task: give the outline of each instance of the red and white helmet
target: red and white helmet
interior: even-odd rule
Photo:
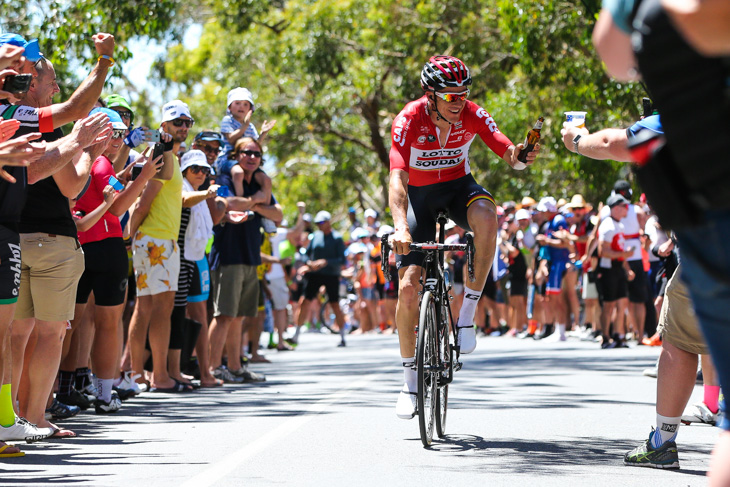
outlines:
[[[439,55],[430,58],[423,68],[421,74],[421,84],[423,89],[428,91],[432,90],[436,90],[448,87],[458,87],[471,85],[472,81],[469,68],[459,59],[453,56]]]

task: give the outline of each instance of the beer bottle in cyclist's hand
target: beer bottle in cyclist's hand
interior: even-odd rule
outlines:
[[[521,162],[526,163],[527,161],[527,154],[533,150],[535,145],[539,142],[541,135],[541,129],[544,121],[544,117],[539,117],[536,123],[533,128],[528,132],[524,143],[525,147],[519,152],[517,159]]]

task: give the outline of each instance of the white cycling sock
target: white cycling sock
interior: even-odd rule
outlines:
[[[402,358],[404,375],[404,380],[409,392],[417,392],[417,372],[413,366],[415,363],[415,356],[408,358]]]
[[[652,448],[658,448],[667,441],[672,441],[676,438],[681,418],[682,417],[667,417],[657,414],[657,424],[656,429],[652,438]]]
[[[457,326],[458,328],[472,326],[478,302],[481,296],[482,290],[474,290],[465,286],[464,291],[464,297],[458,319]]]
[[[98,391],[99,395],[98,399],[106,403],[109,403],[111,399],[112,389],[114,379],[98,379]]]

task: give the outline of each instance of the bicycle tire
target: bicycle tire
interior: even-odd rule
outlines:
[[[439,438],[444,438],[446,429],[446,423],[448,403],[448,394],[449,382],[453,372],[453,352],[450,346],[449,339],[451,327],[449,310],[446,305],[441,308],[441,314],[440,319],[441,325],[438,330],[439,348],[440,361],[445,367],[439,378],[444,380],[438,385],[436,397],[435,417],[436,433]]]
[[[320,306],[318,318],[318,324],[322,325],[326,329],[332,334],[337,334],[333,326],[335,322],[333,318],[332,320],[329,315],[333,314],[330,309],[329,313],[326,308],[329,304],[329,300],[325,299]]]
[[[435,301],[431,292],[427,291],[422,296],[417,341],[417,366],[418,384],[417,405],[420,435],[424,447],[429,447],[432,442],[435,420],[435,407],[438,377],[438,372],[434,372],[438,364],[438,344],[436,330],[436,314]]]

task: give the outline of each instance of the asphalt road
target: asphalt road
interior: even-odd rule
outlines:
[[[405,421],[395,417],[394,404],[403,381],[396,336],[350,336],[347,348],[337,348],[337,336],[304,333],[296,352],[268,352],[271,363],[253,368],[268,375],[264,384],[232,386],[186,394],[146,394],[128,401],[117,415],[97,416],[90,410],[61,424],[76,431],[79,437],[21,446],[28,454],[22,458],[0,460],[0,485],[38,485],[271,486],[403,486],[443,484],[493,486],[704,486],[710,451],[719,431],[712,427],[681,426],[678,440],[681,470],[671,471],[623,466],[623,454],[646,438],[654,421],[655,380],[642,375],[642,370],[653,365],[660,350],[646,347],[601,351],[597,344],[575,340],[554,344],[509,338],[481,337],[476,351],[466,358],[450,389],[447,436],[426,449],[420,443],[417,419]],[[702,388],[697,385],[692,401],[701,400]]]

